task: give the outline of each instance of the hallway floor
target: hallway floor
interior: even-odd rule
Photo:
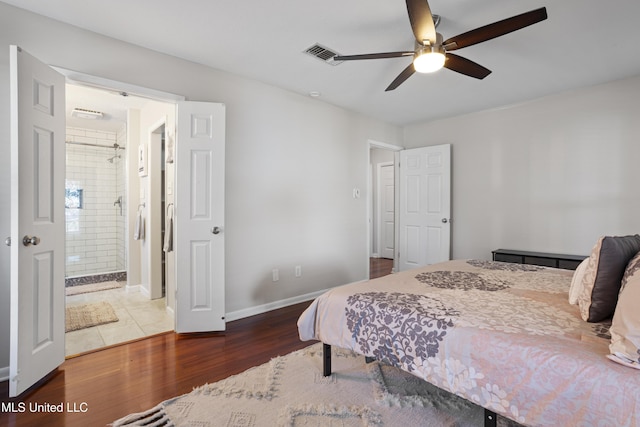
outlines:
[[[65,297],[67,305],[73,305],[101,301],[109,302],[113,307],[119,321],[111,323],[66,333],[65,350],[66,357],[108,346],[145,337],[174,329],[174,317],[166,311],[165,299],[150,300],[138,292],[127,292],[124,288],[116,289],[70,296]]]
[[[378,258],[370,258],[370,274],[369,278],[372,279],[385,276],[392,273],[394,259]]]

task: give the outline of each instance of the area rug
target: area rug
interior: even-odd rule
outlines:
[[[67,306],[66,309],[66,332],[69,332],[103,324],[115,322],[119,320],[112,306],[106,302],[97,302],[79,305]]]
[[[115,281],[108,281],[102,282],[89,284],[69,286],[65,287],[65,292],[66,296],[70,296],[75,295],[100,291],[121,288],[122,286],[119,282]]]
[[[316,344],[297,351],[218,382],[201,386],[189,393],[166,401],[143,413],[132,414],[113,422],[113,427],[136,426],[260,427],[287,426],[337,426],[346,427],[399,426],[404,427],[483,426],[484,410],[466,400],[439,389],[399,369],[377,363],[365,363],[364,357],[334,347],[332,357],[333,374],[329,377],[322,377],[322,344]],[[502,417],[498,417],[498,426],[518,425]]]

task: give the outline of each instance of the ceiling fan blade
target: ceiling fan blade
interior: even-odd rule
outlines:
[[[397,52],[375,53],[369,54],[347,55],[338,55],[333,57],[334,61],[362,60],[367,59],[377,59],[392,58],[408,56],[413,56],[415,51],[399,51]]]
[[[406,4],[409,18],[413,32],[417,42],[422,45],[424,40],[428,40],[435,44],[436,40],[436,30],[431,11],[427,0],[406,0]]]
[[[447,51],[455,50],[483,42],[509,33],[523,28],[547,19],[547,12],[545,6],[538,9],[508,18],[458,35],[446,40],[443,44]]]
[[[447,52],[444,67],[456,72],[479,79],[483,79],[491,73],[492,71],[480,65],[475,62],[457,55]]]
[[[405,81],[412,75],[415,73],[415,69],[413,63],[413,61],[409,66],[404,69],[396,78],[385,90],[386,91],[390,91],[395,89]]]

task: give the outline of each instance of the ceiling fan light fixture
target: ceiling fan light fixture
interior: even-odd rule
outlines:
[[[435,46],[427,46],[416,53],[413,64],[416,71],[422,73],[431,73],[443,68],[445,61],[445,57],[444,50]]]

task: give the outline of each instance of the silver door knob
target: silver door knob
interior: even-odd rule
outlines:
[[[442,223],[448,223],[448,219],[446,218],[442,218]]]
[[[37,245],[40,243],[40,238],[36,236],[24,236],[23,239],[23,244],[24,246]]]
[[[216,226],[211,229],[211,233],[215,235],[219,234],[221,232],[221,228],[217,226]]]

